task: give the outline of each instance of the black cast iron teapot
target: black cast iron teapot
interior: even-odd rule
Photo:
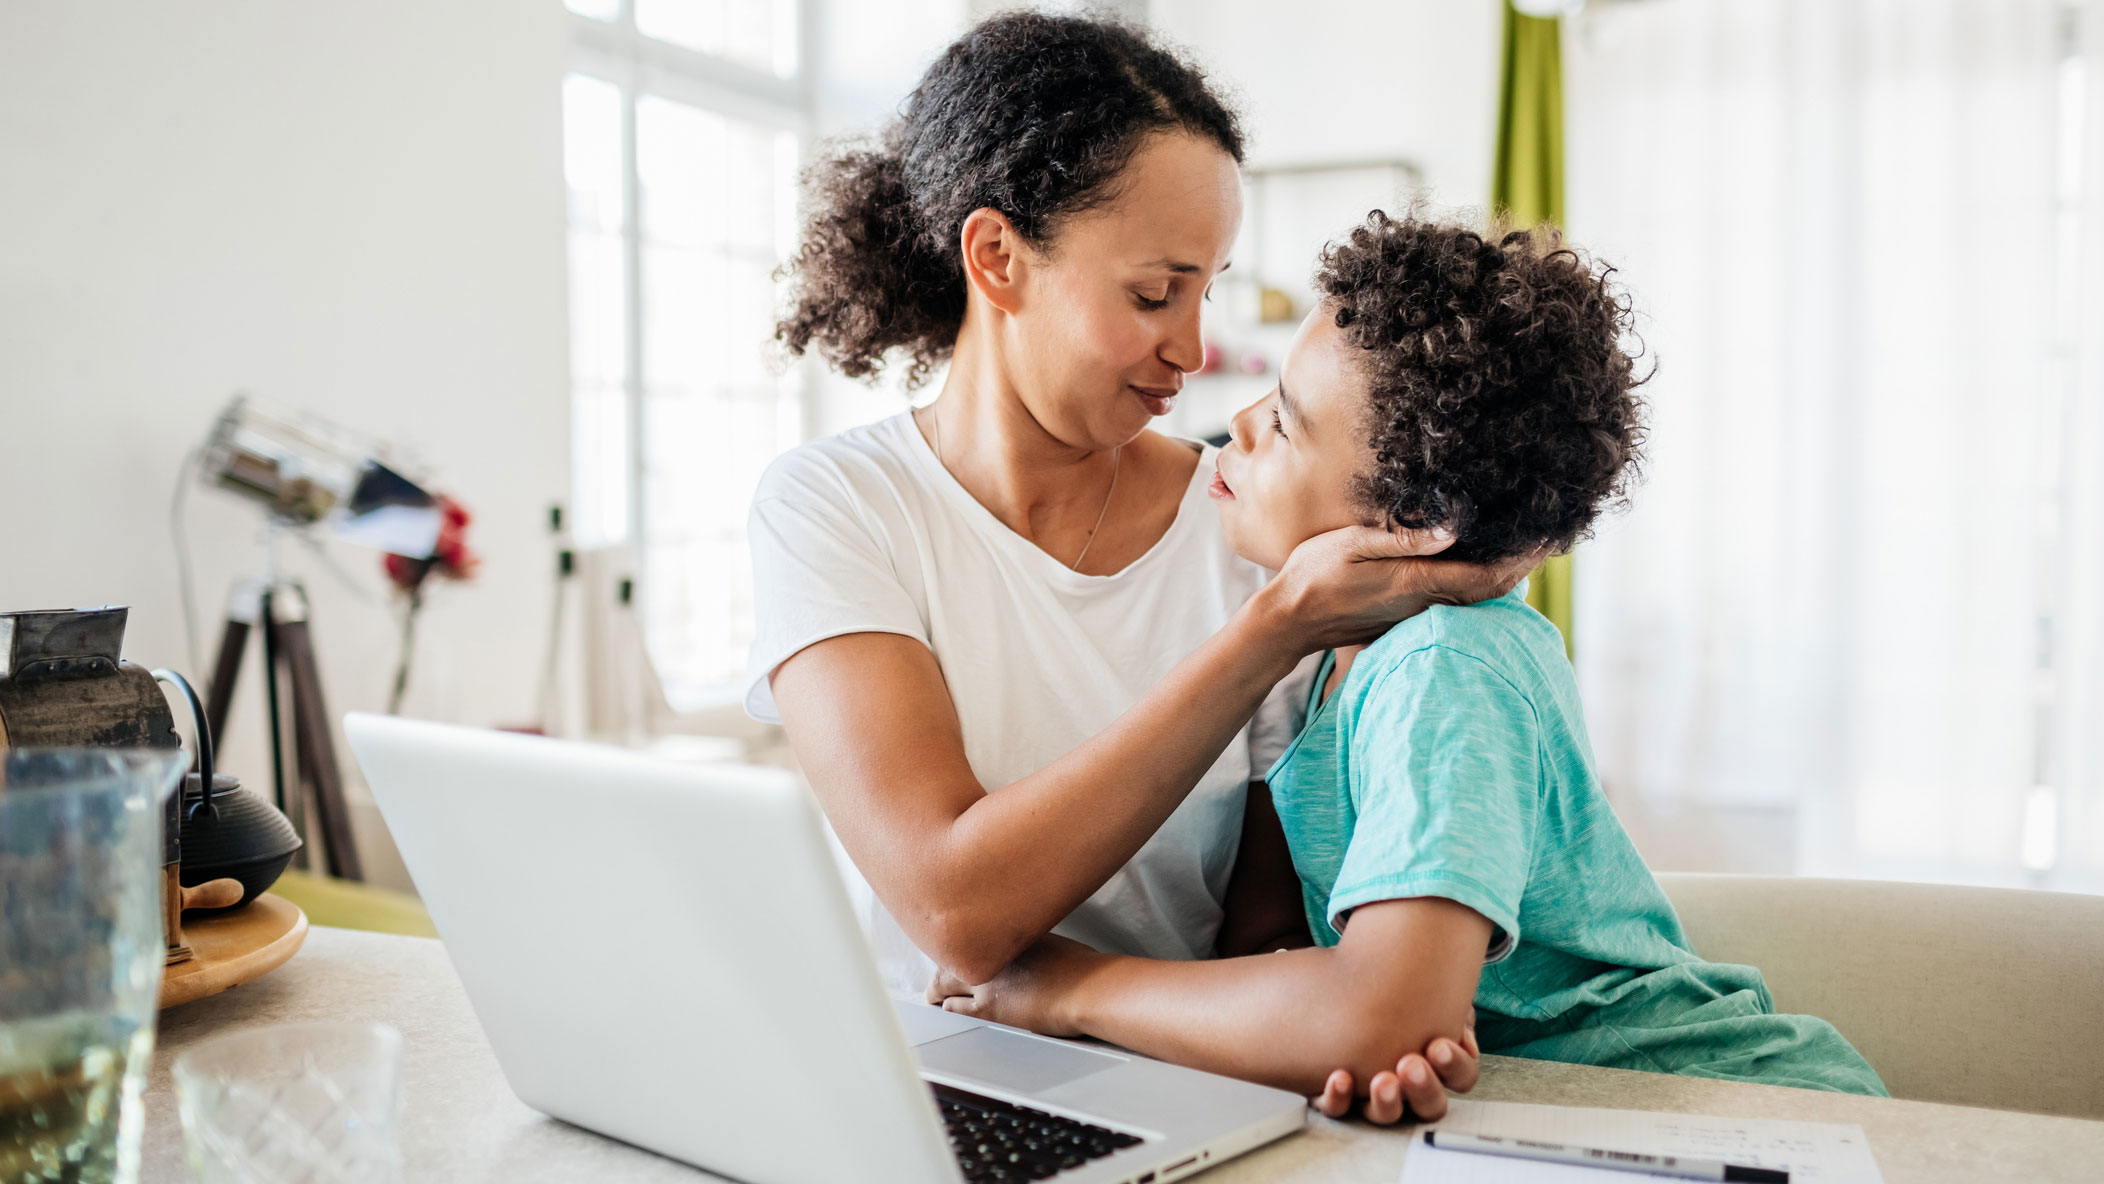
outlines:
[[[171,670],[155,670],[154,675],[180,688],[195,720],[198,769],[184,779],[181,806],[181,885],[187,888],[225,877],[240,881],[242,896],[228,908],[245,904],[274,885],[303,843],[282,812],[254,792],[241,788],[238,778],[215,771],[213,743],[200,699],[185,677]]]

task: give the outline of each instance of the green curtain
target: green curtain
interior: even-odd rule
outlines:
[[[1561,227],[1564,221],[1564,164],[1562,88],[1560,62],[1560,20],[1529,17],[1514,10],[1508,0],[1504,7],[1499,105],[1491,199],[1493,210],[1523,226],[1546,222]],[[1531,577],[1527,600],[1562,631],[1568,656],[1574,655],[1572,566],[1570,555],[1549,558]]]

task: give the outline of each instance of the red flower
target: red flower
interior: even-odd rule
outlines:
[[[442,514],[442,526],[431,556],[421,559],[391,553],[384,557],[385,570],[390,580],[402,590],[414,593],[426,578],[435,573],[441,577],[463,581],[472,578],[480,562],[479,557],[466,545],[465,532],[472,519],[468,511],[451,497],[442,494],[437,496],[437,504]]]

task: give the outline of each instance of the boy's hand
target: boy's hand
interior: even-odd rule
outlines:
[[[1081,978],[1106,956],[1081,943],[1050,934],[1040,939],[986,984],[967,984],[946,969],[938,971],[926,994],[927,1001],[945,1010],[1052,1036],[1071,1037],[1083,1035],[1064,1005]]]
[[[1405,1054],[1394,1072],[1381,1072],[1373,1079],[1361,1114],[1369,1121],[1381,1125],[1394,1124],[1407,1114],[1423,1121],[1437,1120],[1447,1113],[1448,1092],[1468,1093],[1478,1080],[1480,1050],[1476,1042],[1474,1023],[1475,1015],[1473,1007],[1460,1044],[1443,1037],[1435,1038],[1423,1053]],[[1350,1072],[1339,1068],[1326,1082],[1323,1093],[1311,1102],[1321,1113],[1333,1118],[1344,1118],[1354,1105],[1355,1083]]]

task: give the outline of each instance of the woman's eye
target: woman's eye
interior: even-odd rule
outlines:
[[[1166,308],[1170,302],[1166,292],[1161,299],[1151,298],[1143,294],[1135,293],[1139,306],[1152,312]]]
[[[1275,405],[1271,412],[1272,425],[1276,433],[1281,437],[1285,437],[1286,433],[1284,433],[1279,409]]]

